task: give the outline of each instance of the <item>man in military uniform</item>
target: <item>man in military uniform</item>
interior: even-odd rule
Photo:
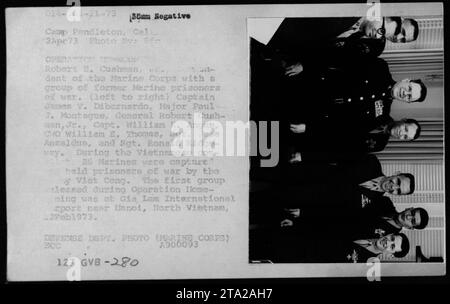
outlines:
[[[298,133],[298,126],[290,125],[290,131],[298,134],[284,135],[284,149],[288,150],[287,158],[290,163],[307,162],[321,162],[332,163],[356,160],[363,157],[369,153],[382,151],[385,147],[391,138],[404,141],[411,141],[416,139],[420,136],[421,128],[419,123],[413,119],[405,119],[398,121],[394,121],[390,116],[378,118],[372,121],[368,120],[364,123],[356,124],[346,126],[346,122],[332,124],[328,125],[329,122],[318,122],[309,124],[309,131],[303,129],[303,133]]]
[[[396,82],[392,79],[387,63],[379,58],[365,58],[360,60],[346,61],[340,61],[323,68],[305,70],[301,74],[286,81],[283,92],[285,101],[279,114],[280,120],[289,122],[289,126],[282,125],[284,132],[290,132],[290,135],[282,135],[284,149],[291,148],[294,152],[309,151],[318,158],[323,151],[332,157],[334,153],[340,153],[350,159],[361,154],[380,151],[385,147],[390,136],[402,140],[414,140],[420,134],[420,126],[416,121],[410,120],[403,122],[411,129],[406,136],[397,132],[399,128],[394,128],[395,132],[389,132],[400,123],[394,122],[390,115],[391,104],[395,100],[408,103],[424,101],[427,92],[426,88],[420,80],[412,80],[406,79]]]
[[[427,211],[422,208],[407,208],[401,212],[397,212],[391,200],[387,196],[383,196],[374,199],[371,206],[365,206],[353,213],[349,212],[348,215],[351,223],[353,219],[358,223],[359,229],[363,229],[369,232],[384,236],[393,233],[398,233],[403,229],[411,230],[416,229],[420,230],[425,228],[427,226],[429,217]],[[346,221],[344,217],[342,221]]]
[[[269,260],[276,263],[366,263],[369,258],[378,256],[386,253],[399,258],[405,256],[409,251],[409,242],[407,236],[401,233],[394,233],[381,236],[377,232],[373,233],[358,229],[348,230],[348,226],[340,226],[338,221],[333,222],[328,218],[292,227],[281,227],[274,229],[250,230],[250,260]]]
[[[378,257],[383,254],[388,254],[392,257],[401,258],[407,255],[410,248],[409,241],[406,235],[402,233],[390,234],[381,237],[373,236],[351,239],[349,241],[340,243],[334,246],[330,246],[330,253],[326,255],[322,254],[322,262],[339,262],[362,263],[366,263],[371,258]]]
[[[422,229],[428,224],[428,214],[423,208],[409,208],[401,212],[397,212],[391,200],[383,194],[388,193],[395,195],[406,195],[414,192],[415,184],[414,175],[400,173],[390,176],[385,176],[375,155],[368,155],[362,160],[336,166],[334,171],[325,176],[310,177],[310,181],[299,184],[295,178],[290,181],[291,185],[285,184],[278,189],[271,189],[264,192],[250,194],[250,213],[251,235],[252,253],[256,257],[270,259],[275,262],[347,262],[346,257],[350,254],[351,258],[348,262],[362,261],[371,256],[377,256],[376,252],[367,249],[360,244],[370,244],[369,240],[379,239],[393,233],[398,233],[402,229]],[[359,243],[355,240],[366,240]]]
[[[250,193],[250,208],[251,218],[255,223],[270,222],[272,226],[278,226],[282,220],[309,217],[322,217],[333,216],[337,214],[343,215],[361,213],[360,218],[364,213],[373,216],[393,217],[396,212],[392,202],[380,200],[386,193],[393,195],[408,195],[414,193],[415,187],[415,177],[411,174],[398,172],[391,176],[386,176],[382,171],[381,164],[375,155],[367,155],[362,159],[349,163],[341,164],[334,166],[324,174],[320,173],[314,175],[296,177],[296,171],[292,171],[280,184],[273,184],[271,188],[264,191]],[[294,215],[289,218],[289,214]]]
[[[339,17],[335,18],[285,18],[267,46],[261,50],[267,60],[272,60],[282,68],[287,76],[296,75],[302,71],[303,66],[297,63],[301,62],[306,66],[309,62],[324,61],[331,58],[341,57],[352,58],[356,56],[363,56],[378,57],[383,51],[387,40],[396,43],[410,42],[416,40],[419,33],[418,23],[412,19],[403,19],[399,17],[382,17],[377,20],[370,20],[365,17]]]
[[[370,58],[366,57],[349,61],[338,61],[323,67],[311,68],[302,72],[299,76],[288,79],[284,88],[285,104],[283,104],[287,118],[293,123],[298,120],[304,123],[308,129],[308,122],[312,123],[319,119],[324,122],[328,120],[341,122],[347,118],[355,122],[372,121],[389,115],[392,102],[396,100],[408,103],[421,102],[425,99],[427,91],[425,85],[419,80],[404,79],[400,81],[393,81],[387,62],[380,58]]]
[[[429,218],[427,211],[422,208],[408,208],[398,213],[389,197],[383,196],[376,196],[369,199],[365,198],[355,200],[352,204],[342,204],[338,201],[334,201],[339,209],[334,208],[333,211],[327,214],[327,211],[321,213],[317,212],[314,216],[323,220],[328,216],[339,217],[340,225],[346,225],[352,227],[359,227],[351,229],[362,230],[382,236],[393,233],[397,233],[404,229],[423,229],[427,226]],[[299,208],[293,208],[289,209],[285,209],[283,213],[282,220],[278,220],[278,226],[283,227],[293,226],[302,221],[304,217],[311,216],[311,213],[305,212]]]
[[[403,229],[422,229],[428,224],[428,214],[423,208],[408,208],[398,214],[389,198],[383,196],[375,198],[372,202],[353,211],[340,205],[338,196],[333,202],[338,208],[321,208],[312,213],[304,209],[285,209],[281,211],[279,207],[274,204],[272,210],[265,214],[275,220],[270,224],[254,226],[251,220],[250,243],[250,259],[268,259],[274,262],[303,262],[307,263],[354,262],[364,262],[371,257],[376,257],[382,253],[390,253],[397,257],[403,257],[408,251],[408,240],[399,232]]]
[[[273,226],[280,226],[283,220],[288,219],[292,222],[284,224],[289,227],[295,219],[301,221],[306,218],[325,218],[339,215],[340,217],[353,216],[361,217],[367,215],[389,217],[393,218],[397,213],[391,201],[386,201],[379,199],[387,193],[394,195],[408,195],[414,193],[415,187],[415,177],[411,174],[398,172],[391,176],[384,176],[380,163],[375,155],[367,155],[364,159],[343,165],[333,166],[333,170],[329,170],[326,175],[316,174],[318,175],[297,178],[294,172],[280,184],[273,184],[270,189],[250,193],[250,205],[251,223]],[[420,218],[415,220],[420,222]]]
[[[252,84],[257,82],[254,78],[261,74],[267,74],[272,75],[269,83],[277,80],[273,75],[278,74],[277,70],[282,70],[281,74],[292,76],[309,73],[309,71],[322,70],[328,67],[330,63],[343,62],[352,62],[357,58],[375,58],[383,51],[386,38],[392,42],[409,42],[415,40],[418,34],[418,27],[417,22],[411,19],[403,19],[399,17],[384,17],[379,20],[369,20],[364,17],[343,17],[338,18],[286,18],[270,41],[267,46],[251,38],[251,48]],[[252,98],[252,102],[257,102],[255,109],[259,111],[256,107],[265,107],[265,112],[272,113],[272,108],[263,101]],[[289,63],[293,59],[286,59],[286,54],[294,54],[296,64]],[[266,66],[266,73],[258,71],[259,66]],[[309,104],[317,99],[308,100]]]

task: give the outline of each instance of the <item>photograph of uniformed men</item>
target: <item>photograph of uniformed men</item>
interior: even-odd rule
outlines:
[[[250,32],[250,120],[255,121],[279,121],[279,134],[271,134],[271,145],[279,145],[279,163],[273,167],[261,167],[261,156],[251,157],[250,180],[250,220],[249,261],[275,263],[365,263],[373,257],[385,262],[442,262],[444,257],[443,112],[443,44],[442,17],[430,16],[382,16],[377,18],[359,17],[282,18],[269,39],[260,38],[259,34]],[[257,23],[275,22],[269,18],[260,18]]]

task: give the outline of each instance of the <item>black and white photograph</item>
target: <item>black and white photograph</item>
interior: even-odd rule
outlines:
[[[215,281],[216,287],[202,289],[186,283],[166,298],[199,301],[254,299],[265,302],[281,294],[281,284],[296,281],[311,283],[355,281],[365,283],[416,278],[442,280],[446,274],[446,248],[444,18],[443,4],[433,2],[397,3],[371,2],[347,3],[176,5],[149,3],[88,3],[84,0],[52,4],[40,3],[16,5],[9,0],[4,9],[5,55],[5,202],[4,207],[5,279],[8,283],[122,281],[171,282],[176,279],[190,283]],[[228,280],[245,281],[238,289],[226,289]],[[249,282],[275,282],[257,289],[246,288]]]
[[[273,263],[443,263],[445,259],[445,234],[444,157],[443,139],[444,133],[443,16],[388,15],[381,4],[381,14],[347,17],[249,18],[250,87],[250,119],[254,121],[279,121],[279,136],[272,134],[271,145],[279,145],[279,162],[275,167],[260,166],[261,157],[251,157],[249,202],[249,262],[254,264]]]

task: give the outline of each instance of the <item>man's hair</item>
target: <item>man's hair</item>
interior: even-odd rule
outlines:
[[[406,194],[410,194],[414,193],[415,187],[415,179],[414,175],[413,175],[409,173],[401,173],[397,175],[399,176],[403,176],[409,179],[410,183],[410,192]]]
[[[395,234],[401,237],[402,238],[401,247],[401,251],[393,253],[394,257],[399,258],[405,257],[408,253],[410,249],[410,246],[409,241],[406,235],[402,233]]]
[[[425,100],[427,93],[427,88],[424,83],[423,83],[421,79],[414,79],[409,81],[415,83],[419,85],[421,90],[421,94],[418,100],[414,101],[415,102],[423,102]]]
[[[419,27],[417,21],[411,18],[407,18],[403,20],[409,20],[409,21],[414,28],[413,41],[417,40],[417,39],[419,32]]]
[[[399,16],[392,16],[388,18],[392,19],[390,20],[396,22],[400,29],[402,27],[402,23],[403,21],[401,17]]]
[[[414,119],[408,118],[406,118],[402,120],[403,123],[408,124],[413,124],[417,126],[416,132],[414,136],[411,140],[411,141],[415,140],[420,136],[421,132],[421,127],[418,121]]]
[[[414,210],[416,210],[419,212],[420,216],[420,225],[415,226],[414,229],[422,230],[423,229],[428,225],[429,217],[428,212],[423,208],[414,208]]]

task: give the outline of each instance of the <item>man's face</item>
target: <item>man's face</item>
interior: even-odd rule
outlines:
[[[410,42],[414,40],[414,27],[410,20],[411,19],[403,19],[402,23],[401,24],[397,29],[396,34],[395,34],[389,37],[386,33],[386,38],[392,42],[397,43],[401,43]]]
[[[392,89],[392,97],[397,100],[409,103],[417,101],[421,96],[421,86],[413,81],[412,83],[409,79],[405,79],[396,83],[395,83]]]
[[[402,24],[401,20],[393,19],[389,17],[385,17],[384,23],[385,35],[386,39],[392,41],[397,38],[396,37],[401,31]]]
[[[414,123],[408,123],[401,121],[394,124],[390,130],[390,134],[393,138],[406,141],[413,140],[417,132],[417,125]]]
[[[419,226],[421,222],[421,218],[419,209],[412,208],[408,208],[398,214],[398,221],[400,222],[401,226],[406,228],[408,229],[412,229],[417,226]]]
[[[361,29],[365,35],[369,38],[380,38],[384,37],[392,42],[397,43],[401,43],[413,41],[414,35],[414,27],[409,19],[402,20],[398,18],[384,17],[379,20],[368,21],[370,20],[365,20],[361,25]]]
[[[405,195],[410,193],[410,180],[409,178],[402,175],[393,175],[395,176],[390,176],[385,178],[380,182],[380,186],[383,191],[391,194],[398,195]]]
[[[398,235],[390,234],[383,237],[379,238],[376,242],[375,246],[379,249],[383,251],[383,253],[389,253],[393,254],[393,253],[401,251],[402,239],[402,237]]]

